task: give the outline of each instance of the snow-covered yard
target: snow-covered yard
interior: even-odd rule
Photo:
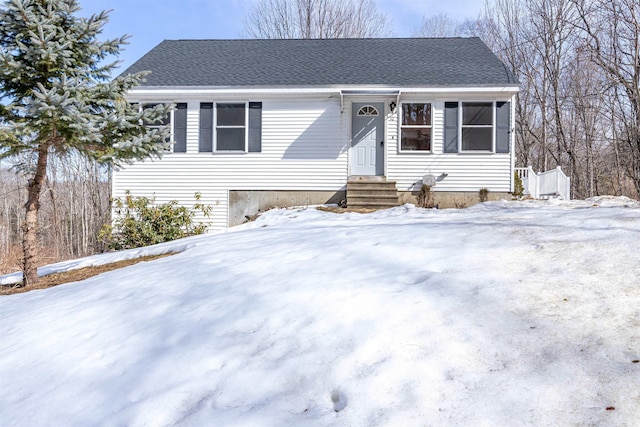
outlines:
[[[311,209],[272,210],[254,222],[221,233],[200,236],[147,249],[95,257],[49,267],[54,271],[169,250],[184,250],[180,254],[114,271],[80,282],[0,298],[0,426],[223,426],[346,425],[356,426],[471,425],[640,425],[640,203],[622,198],[598,198],[587,201],[486,203],[462,210],[422,210],[409,205],[370,214],[334,214]]]

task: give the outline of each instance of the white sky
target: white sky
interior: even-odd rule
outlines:
[[[126,49],[119,58],[123,61],[122,67],[126,68],[164,39],[234,39],[243,37],[243,18],[256,0],[129,0],[78,0],[83,14],[87,15],[105,10],[112,10],[109,23],[104,30],[104,38],[112,38],[127,34],[132,36]],[[379,10],[384,11],[393,21],[396,37],[408,37],[413,29],[419,26],[423,16],[430,16],[443,13],[453,18],[460,19],[476,17],[483,8],[484,0],[376,0]]]

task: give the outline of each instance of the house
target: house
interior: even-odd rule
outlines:
[[[398,38],[388,39],[239,40],[166,40],[159,44],[123,73],[151,70],[145,84],[130,91],[128,100],[142,105],[172,101],[177,106],[166,121],[172,130],[172,149],[159,160],[141,161],[113,172],[113,197],[122,197],[128,189],[133,195],[155,196],[157,202],[176,200],[186,205],[194,204],[194,192],[201,193],[203,203],[212,206],[211,228],[222,228],[244,222],[246,217],[268,207],[347,202],[352,206],[384,206],[413,201],[424,183],[429,185],[440,207],[477,203],[479,189],[488,188],[491,198],[509,198],[513,188],[514,164],[513,136],[514,98],[519,89],[517,80],[479,38]]]

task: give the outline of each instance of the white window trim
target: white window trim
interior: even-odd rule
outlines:
[[[479,154],[494,154],[496,149],[496,100],[482,100],[476,99],[474,100],[462,100],[458,101],[458,153]],[[492,116],[491,135],[491,150],[462,150],[463,132],[463,128],[487,128],[489,125],[463,125],[463,103],[490,103],[491,105]]]
[[[415,154],[433,154],[434,145],[433,141],[434,135],[434,101],[401,101],[399,108],[396,106],[398,125],[398,132],[397,143],[398,153]],[[431,129],[430,136],[430,150],[402,150],[402,128],[413,129],[423,129],[427,128]],[[431,125],[402,125],[402,113],[404,104],[419,104],[417,103],[429,104],[431,110],[430,114],[431,118]]]
[[[249,101],[213,101],[213,129],[212,136],[213,140],[212,145],[212,153],[233,154],[244,153],[248,153],[249,125]],[[217,112],[218,104],[244,104],[245,122],[243,126],[220,126],[221,129],[234,129],[244,128],[244,150],[218,150],[217,146],[218,140],[218,135]]]

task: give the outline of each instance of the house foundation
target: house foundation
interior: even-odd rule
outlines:
[[[338,204],[346,199],[346,191],[298,191],[276,190],[229,190],[229,203],[228,226],[235,226],[246,222],[249,218],[258,213],[269,209],[281,207],[302,206],[329,204]]]
[[[433,193],[433,203],[440,208],[463,208],[468,207],[480,202],[480,198],[478,192],[456,192],[434,191]],[[398,191],[398,199],[400,204],[410,203],[415,205],[419,191]],[[514,200],[511,194],[507,192],[490,192],[487,196],[488,201],[509,200]]]

